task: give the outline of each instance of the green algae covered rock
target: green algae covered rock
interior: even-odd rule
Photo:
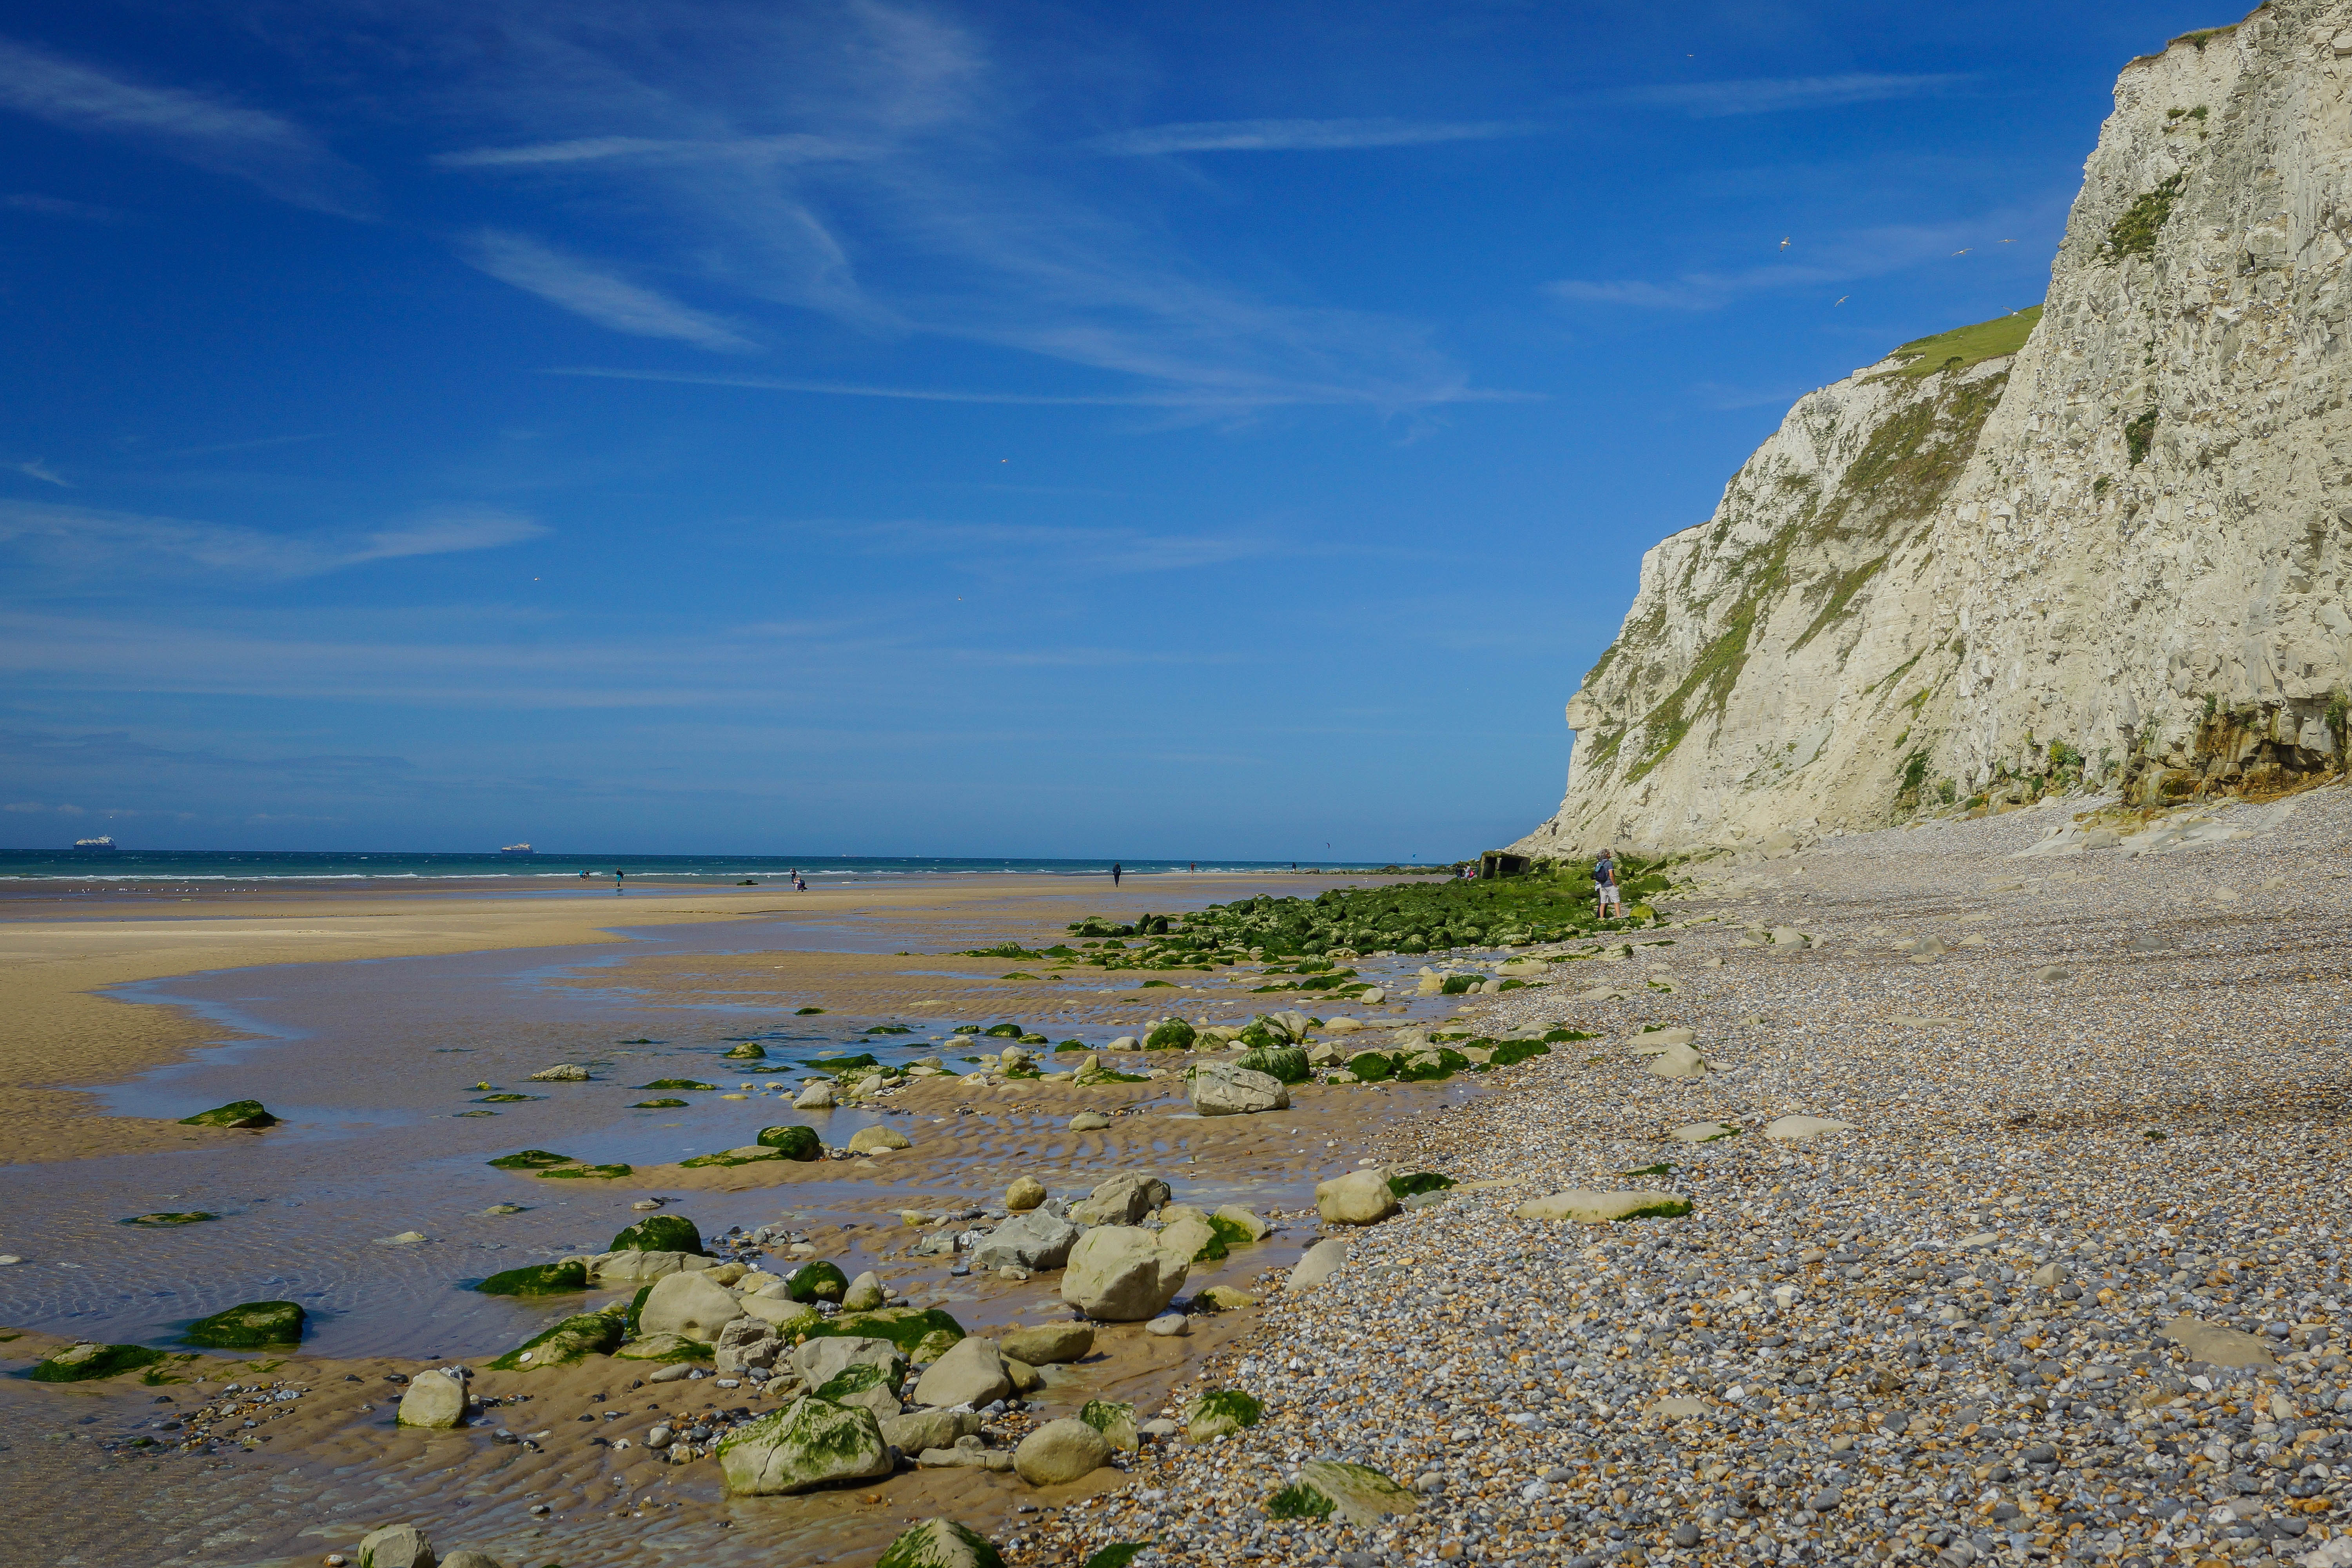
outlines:
[[[1192,1024],[1179,1018],[1166,1018],[1153,1025],[1146,1035],[1144,1046],[1147,1050],[1162,1049],[1190,1049],[1195,1042],[1198,1034]]]
[[[220,1216],[208,1211],[154,1212],[126,1218],[119,1223],[151,1227],[172,1227],[216,1220]]]
[[[494,1369],[505,1371],[539,1370],[576,1363],[591,1354],[609,1354],[622,1343],[627,1331],[624,1317],[618,1312],[605,1311],[571,1316],[488,1363]]]
[[[750,1041],[735,1043],[723,1056],[725,1059],[751,1060],[764,1060],[767,1054],[760,1043]]]
[[[1090,1400],[1079,1410],[1077,1418],[1099,1432],[1114,1449],[1135,1453],[1140,1447],[1133,1404],[1105,1400]]]
[[[562,1262],[528,1266],[498,1273],[487,1278],[473,1288],[478,1293],[520,1297],[584,1290],[591,1287],[584,1263],[578,1259],[567,1259]]]
[[[732,1167],[752,1163],[782,1161],[786,1157],[777,1150],[757,1144],[752,1144],[691,1157],[678,1163],[684,1168]]]
[[[1263,1417],[1263,1405],[1255,1397],[1237,1390],[1213,1390],[1197,1398],[1186,1411],[1185,1434],[1192,1442],[1202,1442],[1256,1426]]]
[[[883,1439],[875,1413],[863,1407],[846,1407],[819,1397],[803,1396],[791,1405],[729,1432],[717,1443],[716,1451],[729,1495],[759,1496],[792,1494],[836,1482],[887,1476],[895,1467],[890,1447]]]
[[[1419,1502],[1414,1494],[1381,1472],[1364,1466],[1328,1460],[1310,1460],[1301,1467],[1298,1479],[1269,1499],[1265,1510],[1276,1519],[1330,1520],[1360,1527],[1375,1527],[1387,1516],[1416,1513]]]
[[[26,1375],[35,1382],[67,1383],[100,1379],[150,1366],[165,1359],[165,1352],[136,1345],[109,1344],[83,1342],[52,1353],[31,1368]]]
[[[835,1337],[875,1338],[888,1341],[911,1360],[933,1361],[966,1336],[961,1325],[949,1312],[940,1309],[887,1308],[866,1312],[845,1312],[805,1328],[808,1338]]]
[[[656,1079],[634,1087],[640,1090],[689,1090],[707,1091],[716,1089],[716,1085],[691,1079],[675,1078]]]
[[[213,1348],[250,1349],[299,1345],[308,1321],[305,1310],[295,1302],[278,1300],[244,1303],[193,1323],[184,1336],[187,1342]]]
[[[1271,1076],[1286,1084],[1304,1083],[1313,1075],[1304,1051],[1289,1046],[1270,1046],[1250,1050],[1234,1063],[1236,1067]]]
[[[1387,1178],[1387,1184],[1391,1194],[1400,1201],[1421,1194],[1451,1188],[1455,1184],[1453,1179],[1439,1173],[1418,1172]]]
[[[755,1139],[758,1143],[779,1151],[785,1159],[801,1162],[812,1162],[820,1158],[823,1152],[820,1137],[813,1128],[798,1124],[785,1124],[762,1129]]]
[[[493,1167],[505,1170],[542,1170],[582,1163],[576,1158],[541,1149],[530,1149],[490,1160],[488,1163]]]
[[[624,1178],[633,1174],[633,1167],[626,1163],[601,1164],[574,1163],[560,1167],[540,1171],[537,1179],[569,1179],[575,1178],[609,1180]]]
[[[683,1252],[703,1257],[708,1253],[695,1223],[682,1215],[653,1215],[625,1228],[614,1237],[608,1251]]]
[[[1003,1561],[995,1547],[978,1532],[962,1524],[943,1519],[929,1519],[918,1523],[898,1536],[876,1562],[875,1568],[1003,1568]]]
[[[275,1125],[279,1119],[269,1113],[258,1100],[247,1100],[229,1103],[181,1119],[180,1124],[240,1129],[258,1129]]]
[[[793,1273],[786,1281],[787,1292],[793,1300],[807,1303],[821,1300],[839,1302],[847,1291],[848,1280],[840,1268],[829,1261],[820,1259],[806,1264]]]
[[[688,1105],[688,1101],[673,1098],[659,1098],[630,1104],[630,1109],[646,1109],[661,1110],[683,1108]]]

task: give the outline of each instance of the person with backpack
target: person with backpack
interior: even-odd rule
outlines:
[[[1618,918],[1622,918],[1624,911],[1617,879],[1613,850],[1605,847],[1594,866],[1592,874],[1596,890],[1597,918],[1608,919],[1612,907]]]

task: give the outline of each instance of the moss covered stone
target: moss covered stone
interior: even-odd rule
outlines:
[[[669,1078],[653,1080],[635,1087],[640,1090],[686,1090],[709,1091],[716,1089],[716,1085],[691,1079]]]
[[[819,1321],[804,1330],[809,1337],[866,1337],[887,1340],[913,1360],[932,1360],[966,1336],[961,1325],[951,1315],[940,1309],[887,1308],[865,1312],[845,1312]]]
[[[229,1103],[181,1119],[180,1124],[240,1129],[258,1129],[275,1125],[279,1119],[268,1111],[260,1100],[247,1100]]]
[[[1388,1178],[1387,1184],[1391,1194],[1400,1200],[1424,1193],[1447,1189],[1455,1184],[1453,1179],[1439,1173],[1419,1172]]]
[[[707,1257],[707,1250],[696,1225],[684,1215],[653,1215],[623,1229],[613,1237],[608,1251],[677,1252]]]
[[[683,1108],[688,1105],[688,1101],[673,1098],[660,1098],[634,1103],[628,1108],[635,1109],[654,1109],[657,1110]]]
[[[584,1264],[576,1258],[560,1262],[529,1266],[496,1273],[473,1287],[478,1293],[522,1297],[587,1289],[590,1284]]]
[[[942,1519],[929,1519],[915,1525],[898,1536],[876,1562],[875,1568],[1003,1568],[1003,1559],[993,1545],[979,1532],[961,1523]]]
[[[600,1164],[575,1163],[561,1167],[543,1170],[538,1173],[539,1179],[593,1179],[607,1180],[624,1178],[633,1174],[633,1167],[625,1163]]]
[[[788,1278],[786,1287],[788,1295],[796,1301],[810,1303],[820,1300],[839,1302],[846,1292],[848,1280],[840,1268],[829,1261],[819,1259],[805,1264]]]
[[[786,1124],[766,1128],[761,1131],[755,1141],[760,1144],[778,1151],[788,1160],[805,1162],[819,1159],[823,1153],[821,1140],[814,1129],[804,1125]]]
[[[762,1060],[767,1057],[764,1047],[756,1042],[745,1041],[737,1043],[723,1054],[725,1058],[740,1060]]]
[[[497,1104],[537,1101],[546,1097],[519,1093],[501,1092],[480,1097],[473,1103],[483,1104]]]
[[[785,1157],[780,1151],[758,1144],[753,1144],[688,1158],[678,1163],[685,1168],[732,1167],[752,1163],[782,1161]]]
[[[1187,1410],[1185,1421],[1186,1436],[1193,1442],[1202,1442],[1259,1425],[1264,1414],[1260,1401],[1240,1390],[1213,1390],[1197,1398]]]
[[[81,1342],[61,1350],[37,1363],[26,1375],[37,1382],[64,1383],[100,1379],[153,1365],[166,1359],[165,1352],[142,1346]]]
[[[152,1213],[126,1218],[119,1223],[152,1227],[172,1227],[216,1220],[220,1216],[209,1211],[178,1211]]]
[[[1198,1033],[1189,1022],[1176,1018],[1167,1018],[1154,1025],[1147,1034],[1144,1044],[1146,1049],[1190,1049],[1195,1042]]]
[[[1090,1400],[1080,1409],[1077,1418],[1095,1429],[1116,1449],[1133,1453],[1140,1447],[1134,1406],[1131,1403],[1105,1400]]]
[[[1148,1542],[1123,1542],[1106,1545],[1086,1559],[1082,1568],[1130,1568],[1136,1558],[1150,1549],[1152,1543]]]
[[[624,1317],[617,1312],[604,1311],[571,1316],[488,1363],[493,1369],[506,1371],[541,1370],[576,1363],[591,1354],[609,1354],[622,1343],[628,1331]]]
[[[249,1349],[299,1345],[308,1319],[304,1309],[292,1301],[272,1300],[240,1304],[191,1324],[184,1337],[190,1343],[212,1348]]]
[[[805,1065],[810,1068],[837,1073],[858,1068],[872,1068],[879,1065],[877,1059],[869,1053],[859,1053],[853,1055],[812,1058]]]
[[[1313,1075],[1304,1051],[1290,1046],[1270,1046],[1248,1051],[1234,1063],[1237,1067],[1269,1075],[1286,1084],[1304,1083]]]
[[[488,1163],[495,1168],[509,1170],[541,1170],[581,1163],[573,1157],[539,1149],[530,1149],[490,1160]]]
[[[1333,1500],[1312,1487],[1294,1482],[1276,1491],[1265,1504],[1265,1512],[1276,1520],[1320,1521],[1329,1517],[1335,1507]]]

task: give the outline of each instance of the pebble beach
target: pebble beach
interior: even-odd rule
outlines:
[[[2070,854],[2079,800],[1973,821],[1837,839],[1771,859],[1702,864],[1665,929],[1633,938],[1614,963],[1558,964],[1551,985],[1480,1003],[1481,1032],[1559,1022],[1604,1037],[1518,1068],[1508,1089],[1386,1129],[1365,1152],[1389,1170],[1442,1170],[1460,1187],[1376,1226],[1335,1231],[1347,1260],[1324,1284],[1294,1293],[1271,1274],[1264,1323],[1199,1369],[1163,1414],[1209,1388],[1245,1389],[1265,1405],[1260,1424],[1209,1443],[1151,1449],[1129,1488],[1080,1503],[1018,1544],[1010,1562],[1080,1562],[1118,1542],[1141,1543],[1135,1563],[1404,1564],[2088,1562],[2132,1565],[2352,1562],[2343,1496],[2351,1475],[2341,1184],[2344,857],[2352,845],[2352,804],[2339,787],[2305,795],[2290,813],[2229,805]],[[1321,1463],[1371,1468],[1404,1489],[1360,1523],[1269,1517],[1268,1502]],[[1687,1215],[1599,1225],[1520,1217],[1523,1204],[1559,1191],[1652,1189],[1688,1199]],[[1654,1076],[1641,1033],[1687,1028],[1707,1070],[1693,1078]]]

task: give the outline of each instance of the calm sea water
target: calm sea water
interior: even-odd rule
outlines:
[[[68,880],[100,882],[508,879],[610,879],[617,868],[630,879],[724,882],[786,876],[793,869],[814,880],[970,874],[1106,876],[1112,861],[1079,859],[745,856],[685,856],[383,852],[190,851],[125,848],[109,852],[0,849],[0,880]],[[1369,864],[1320,861],[1227,861],[1126,860],[1121,863],[1129,873],[1270,870],[1378,870]]]

